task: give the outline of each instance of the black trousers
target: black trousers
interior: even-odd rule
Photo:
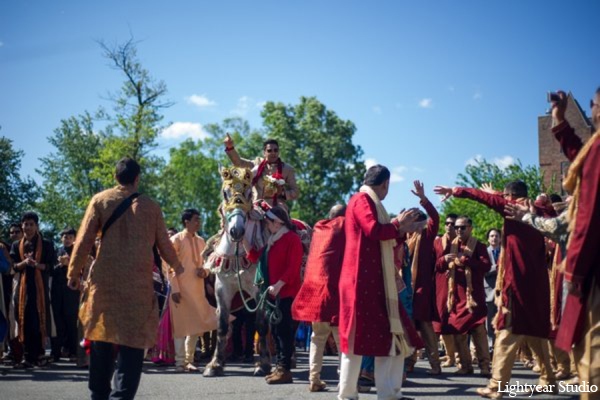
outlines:
[[[42,345],[42,338],[40,328],[39,314],[37,308],[35,297],[33,300],[28,299],[25,309],[24,322],[24,340],[23,345],[24,353],[24,357],[26,361],[33,364],[37,363],[40,357],[44,355],[45,351]]]
[[[56,329],[56,337],[52,341],[52,355],[56,358],[60,357],[62,348],[66,348],[70,357],[76,357],[78,349],[78,333],[77,326],[80,292],[72,290],[65,285],[53,285],[51,292],[51,302]]]
[[[282,319],[280,323],[276,325],[271,325],[271,331],[276,344],[277,360],[277,365],[282,367],[287,370],[291,370],[291,359],[295,349],[295,325],[293,319],[292,321],[291,309],[293,298],[282,298],[279,303],[279,308],[282,313]]]
[[[117,346],[111,343],[96,341],[92,341],[91,346],[89,372],[89,386],[92,400],[129,400],[134,398],[138,388],[141,377],[144,353],[144,349],[133,348],[121,345]],[[114,387],[111,391],[111,379],[114,375],[113,383]],[[115,359],[116,361],[116,371],[115,368]]]
[[[256,313],[249,313],[245,308],[245,307],[231,314],[237,318],[232,322],[233,333],[232,331],[233,350],[234,348],[233,355],[240,357],[251,357],[254,353],[254,334],[256,330]],[[249,305],[251,307],[255,307],[255,303],[253,299]]]

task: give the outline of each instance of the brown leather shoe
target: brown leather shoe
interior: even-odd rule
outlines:
[[[473,368],[461,368],[454,372],[455,375],[470,375],[474,374],[474,372]]]
[[[318,382],[311,382],[309,385],[309,391],[312,392],[318,392],[325,391],[327,386],[325,382],[321,381],[316,381]]]
[[[267,384],[282,384],[293,383],[293,377],[291,371],[283,369],[276,371],[273,375],[266,380]]]
[[[276,366],[276,368],[272,370],[273,371],[269,374],[265,376],[265,380],[267,380],[272,377],[279,372],[281,372],[283,371],[283,367],[279,366]]]
[[[437,375],[441,375],[442,371],[440,366],[436,366],[438,367],[432,367],[429,371],[428,369],[426,373],[433,376]]]

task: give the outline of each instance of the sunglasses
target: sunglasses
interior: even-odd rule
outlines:
[[[471,226],[461,225],[455,225],[455,229],[458,230],[465,230]]]
[[[454,222],[447,221],[446,223],[445,221],[445,225],[448,226],[454,226]]]
[[[279,151],[279,149],[277,148],[273,149],[266,149],[266,152],[269,153],[278,153]]]

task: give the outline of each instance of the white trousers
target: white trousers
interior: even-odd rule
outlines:
[[[401,390],[404,371],[404,363],[405,355],[401,354],[400,355],[383,357],[375,357],[375,382],[378,400],[394,400],[403,397]],[[342,353],[340,377],[340,387],[338,397],[339,400],[358,399],[358,395],[357,384],[359,379],[362,356],[351,353]],[[349,348],[353,348],[353,343],[349,343]]]
[[[175,360],[176,366],[184,366],[190,363],[193,363],[196,346],[198,340],[198,336],[189,336],[185,338],[174,338],[175,353]]]
[[[327,340],[332,332],[338,351],[340,351],[338,327],[336,326],[331,326],[329,322],[312,322],[312,332],[310,345],[309,368],[309,381],[312,383],[319,383],[323,362],[323,357]]]

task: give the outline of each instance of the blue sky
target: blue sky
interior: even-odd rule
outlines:
[[[124,78],[103,59],[96,39],[116,44],[135,36],[141,61],[154,77],[166,82],[174,106],[165,111],[165,121],[172,125],[160,140],[161,155],[188,136],[201,137],[203,126],[237,114],[247,119],[253,127],[260,128],[260,106],[265,100],[296,104],[300,96],[315,96],[340,117],[356,123],[355,143],[363,147],[366,161],[384,164],[393,171],[393,183],[385,206],[394,213],[417,202],[410,192],[413,179],[421,179],[434,203],[439,204],[431,190],[435,184],[451,185],[470,159],[480,156],[503,165],[515,160],[538,165],[537,117],[546,111],[545,91],[561,88],[572,91],[586,111],[591,96],[600,83],[597,45],[599,1],[303,1],[27,1],[5,0],[0,7],[0,134],[14,140],[14,147],[25,151],[21,174],[38,178],[39,158],[52,151],[46,139],[64,118],[111,105],[105,100],[109,91],[118,91]]]

